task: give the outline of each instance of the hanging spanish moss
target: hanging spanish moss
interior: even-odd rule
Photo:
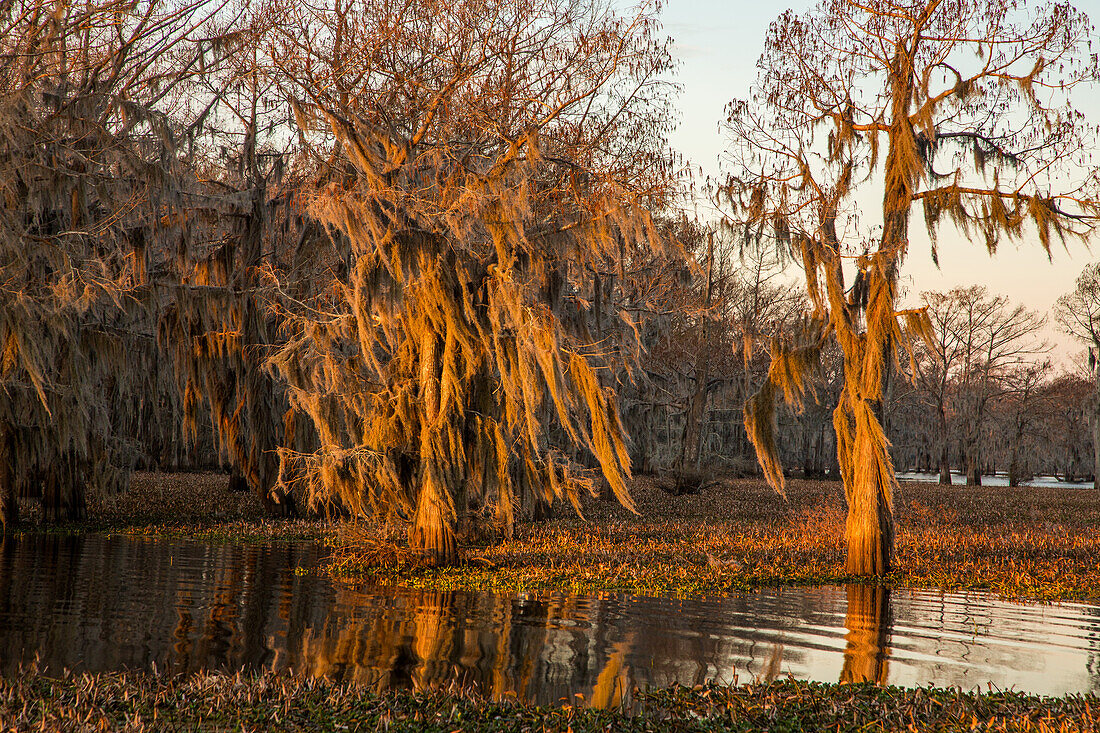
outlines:
[[[1055,238],[1087,238],[1096,222],[1096,176],[1061,193],[1049,170],[1067,165],[1091,171],[1092,127],[1067,123],[1061,107],[1037,95],[1037,88],[1067,104],[1069,90],[1097,77],[1096,59],[1083,51],[1090,27],[1084,15],[1065,7],[1032,13],[1001,3],[966,3],[949,6],[934,2],[852,4],[827,0],[803,16],[786,13],[769,27],[759,80],[750,101],[734,101],[729,108],[733,171],[721,199],[733,207],[735,220],[800,257],[818,334],[836,336],[844,357],[844,386],[833,416],[839,463],[849,510],[846,534],[849,573],[882,575],[890,570],[893,535],[892,502],[895,474],[880,416],[885,387],[899,355],[916,340],[931,340],[931,325],[924,310],[899,308],[898,275],[908,252],[911,211],[920,201],[935,254],[935,233],[947,219],[965,235],[977,230],[991,254],[1003,238],[1017,239],[1032,231],[1048,253]],[[746,423],[770,482],[783,487],[769,404],[780,390],[796,405],[800,397],[802,351],[822,348],[818,337],[801,335],[773,350],[768,384],[746,407]],[[872,228],[862,227],[855,192],[868,183],[882,188],[881,216]],[[941,60],[974,53],[979,61],[958,68]],[[994,103],[1016,108],[1018,113],[988,114]],[[845,271],[855,276],[850,288],[844,283]]]
[[[300,298],[282,288],[278,303],[285,341],[269,356],[269,369],[287,385],[291,409],[310,418],[320,445],[310,452],[280,449],[282,477],[295,476],[314,505],[335,501],[350,513],[407,520],[410,545],[440,564],[456,560],[459,538],[470,517],[485,517],[504,535],[510,535],[518,507],[567,499],[575,506],[603,479],[614,496],[629,508],[630,459],[610,380],[597,373],[601,348],[582,327],[593,272],[614,271],[662,246],[644,206],[660,202],[659,192],[624,188],[621,167],[650,165],[650,178],[665,167],[657,158],[600,157],[593,133],[613,149],[629,131],[611,122],[626,103],[635,109],[635,119],[657,120],[649,93],[625,100],[617,93],[624,83],[652,85],[663,61],[645,61],[645,21],[625,21],[584,3],[562,8],[536,0],[483,19],[478,2],[421,3],[412,8],[384,2],[356,3],[355,23],[337,14],[322,19],[331,47],[291,40],[285,63],[290,78],[313,76],[293,104],[303,135],[324,162],[308,199],[308,213],[330,235],[335,252],[334,278]],[[347,81],[337,60],[346,52],[366,60],[395,51],[415,69],[416,83],[339,90]],[[532,70],[564,62],[546,55],[550,47],[574,49],[573,67],[550,81]],[[573,117],[583,110],[613,124],[593,127]],[[596,472],[577,460],[575,446],[592,458]],[[513,63],[533,71],[508,75]]]
[[[5,524],[19,520],[19,498],[39,498],[47,519],[81,519],[89,492],[109,493],[125,486],[130,470],[143,453],[142,399],[159,394],[151,316],[154,299],[149,281],[150,242],[159,201],[172,187],[171,142],[164,117],[151,106],[172,85],[160,62],[191,27],[193,7],[154,2],[122,14],[110,4],[94,2],[49,3],[28,0],[0,5],[0,195],[4,200],[0,218],[0,340],[4,352],[0,366],[0,441],[5,467],[2,495]]]

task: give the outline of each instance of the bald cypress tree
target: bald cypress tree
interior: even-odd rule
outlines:
[[[576,504],[597,478],[577,461],[574,446],[591,456],[616,497],[629,507],[630,464],[612,386],[598,372],[602,348],[583,327],[593,272],[625,270],[663,245],[650,213],[666,206],[671,185],[670,161],[661,144],[667,125],[663,72],[670,62],[649,16],[619,17],[597,3],[532,0],[501,6],[477,0],[414,3],[366,0],[338,4],[323,13],[286,4],[272,41],[315,178],[306,200],[309,217],[324,228],[332,247],[322,254],[330,277],[296,296],[280,281],[274,295],[287,339],[269,358],[270,371],[287,384],[291,407],[309,419],[320,441],[316,451],[280,451],[283,475],[298,476],[314,502],[336,501],[353,514],[403,517],[409,524],[409,543],[440,563],[455,561],[460,527],[473,510],[509,534],[518,502],[567,499]]]
[[[1085,15],[1066,4],[1033,8],[991,0],[923,0],[855,2],[827,0],[806,14],[784,13],[768,30],[758,78],[749,98],[729,105],[730,178],[723,197],[736,220],[772,234],[801,260],[813,309],[810,326],[798,343],[775,345],[770,383],[746,409],[746,421],[770,481],[783,486],[770,423],[771,402],[780,390],[791,401],[800,397],[807,364],[825,337],[836,337],[844,353],[845,386],[834,414],[840,467],[849,508],[846,536],[849,573],[879,575],[891,570],[894,472],[876,409],[896,346],[928,331],[927,319],[918,311],[898,310],[898,272],[909,251],[911,217],[919,209],[935,249],[937,232],[945,222],[983,243],[992,254],[1003,239],[1036,238],[1047,251],[1059,240],[1087,238],[1098,220],[1098,178],[1089,158],[1097,132],[1070,103],[1069,92],[1097,79],[1097,60],[1086,48],[1093,29]],[[863,209],[869,191],[882,205]]]
[[[182,76],[176,61],[188,67],[187,50],[180,43],[199,22],[195,5],[155,2],[129,5],[93,0],[61,3],[22,0],[0,4],[0,305],[0,389],[0,443],[5,523],[18,519],[18,495],[41,497],[47,518],[82,518],[87,491],[112,491],[124,485],[133,464],[141,411],[136,405],[143,394],[156,393],[151,312],[155,298],[150,287],[150,263],[161,205],[175,191],[172,125],[158,104]]]

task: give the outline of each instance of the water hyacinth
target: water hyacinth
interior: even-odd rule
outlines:
[[[1093,695],[1044,698],[1009,692],[973,693],[953,689],[880,687],[868,684],[842,685],[789,681],[739,686],[707,685],[635,691],[627,708],[609,710],[591,706],[580,695],[557,706],[536,707],[505,699],[489,700],[472,691],[455,688],[376,693],[320,680],[264,673],[231,675],[213,672],[181,677],[165,677],[148,674],[67,674],[57,680],[29,675],[0,681],[0,724],[5,730],[77,733],[85,731],[242,731],[246,730],[405,731],[452,733],[459,731],[569,731],[578,733],[614,730],[660,733],[775,730],[890,731],[950,731],[975,729],[1005,731],[1092,731],[1099,725],[1100,699]]]

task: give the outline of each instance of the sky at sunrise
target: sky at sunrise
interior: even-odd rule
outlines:
[[[724,108],[729,99],[745,97],[755,76],[767,26],[787,7],[801,13],[815,4],[806,0],[781,3],[710,0],[667,0],[661,14],[665,33],[674,39],[674,53],[680,63],[677,79],[683,88],[677,101],[682,120],[671,138],[672,144],[706,175],[719,174],[719,158],[727,142],[719,124],[725,117]],[[1073,289],[1075,278],[1086,264],[1100,258],[1100,234],[1093,239],[1091,251],[1072,243],[1068,251],[1058,245],[1050,260],[1035,238],[1003,243],[994,257],[990,257],[981,243],[970,243],[951,228],[942,229],[939,238],[940,269],[932,261],[923,226],[917,225],[911,228],[912,244],[903,272],[902,287],[913,294],[926,290],[944,290],[961,285],[984,284],[992,290],[1046,314],[1059,296]],[[1100,88],[1076,89],[1073,102],[1095,122],[1100,121]],[[1051,326],[1043,337],[1054,343],[1053,357],[1062,361],[1082,348]],[[1100,0],[1079,0],[1075,6],[1088,13],[1095,26],[1100,20]]]

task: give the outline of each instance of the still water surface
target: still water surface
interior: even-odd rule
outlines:
[[[307,544],[258,547],[214,546],[184,541],[101,536],[69,537],[30,535],[6,539],[0,551],[0,671],[11,676],[37,658],[40,669],[196,671],[274,668],[362,683],[375,688],[458,684],[547,704],[580,693],[593,704],[616,704],[635,686],[745,681],[776,676],[830,681],[867,679],[903,685],[927,684],[1009,688],[1038,693],[1100,692],[1100,607],[1085,604],[1023,605],[1000,602],[986,595],[896,591],[863,587],[792,588],[703,600],[654,599],[617,594],[586,596],[559,594],[505,595],[357,587],[305,572],[319,561],[320,550]]]

